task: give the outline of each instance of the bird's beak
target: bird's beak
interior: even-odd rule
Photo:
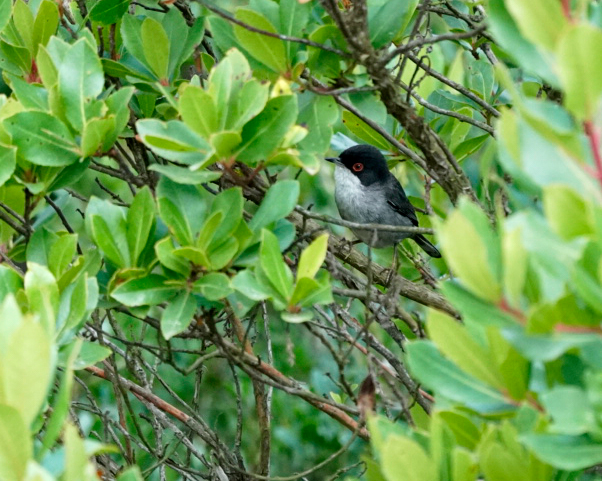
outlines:
[[[343,165],[338,157],[329,157],[324,159],[327,161],[333,163],[336,165]]]

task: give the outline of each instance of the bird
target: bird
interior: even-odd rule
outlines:
[[[418,220],[413,206],[408,199],[400,183],[388,169],[384,156],[375,146],[364,144],[360,144],[346,149],[337,157],[329,157],[324,159],[335,164],[335,201],[341,217],[345,220],[361,224],[372,223],[401,226],[418,226]],[[381,248],[395,245],[405,238],[410,238],[430,256],[434,258],[440,258],[441,254],[434,245],[421,234],[416,234],[400,232],[380,231],[375,232],[371,229],[351,228],[355,235],[363,242],[375,248]]]

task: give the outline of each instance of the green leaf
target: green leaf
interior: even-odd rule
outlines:
[[[108,25],[116,23],[120,20],[127,11],[130,4],[131,0],[98,0],[89,11],[89,16],[91,20],[99,22],[105,25]]]
[[[173,254],[180,257],[187,259],[194,264],[201,267],[205,268],[209,268],[211,264],[207,254],[204,250],[197,247],[187,246],[175,249],[174,248]]]
[[[54,333],[55,327],[55,318],[59,303],[59,293],[55,278],[46,267],[33,262],[28,262],[28,268],[24,280],[25,293],[29,302],[29,308],[32,313],[38,314],[41,324],[49,334]]]
[[[282,0],[280,3],[279,13],[280,27],[279,31],[285,35],[295,37],[303,37],[304,30],[307,25],[312,8],[310,3],[300,2],[297,0]],[[285,42],[286,56],[289,65],[293,65],[294,55],[297,51],[299,47],[297,43],[291,42]]]
[[[10,19],[12,11],[12,0],[0,0],[0,31],[2,31]]]
[[[183,121],[189,127],[207,140],[210,138],[211,134],[218,130],[218,126],[217,109],[213,97],[207,92],[199,87],[190,85],[183,90],[180,96],[179,103],[179,111]]]
[[[276,183],[269,188],[259,208],[249,223],[249,227],[256,232],[274,222],[287,216],[294,208],[297,203],[299,195],[299,182],[292,180],[283,180]]]
[[[169,160],[181,162],[190,165],[194,165],[201,168],[209,158],[213,152],[211,145],[203,138],[188,128],[187,125],[180,121],[174,120],[167,122],[162,122],[156,119],[143,119],[136,122],[136,127],[142,141],[156,154]]]
[[[16,157],[17,149],[13,147],[7,147],[0,144],[0,188],[8,180],[11,178],[16,166]]]
[[[225,128],[238,131],[249,121],[260,113],[264,108],[268,100],[269,89],[270,85],[266,83],[261,83],[255,79],[251,79],[243,84],[241,88],[233,93],[230,103],[225,124]]]
[[[301,110],[299,117],[298,122],[306,126],[311,135],[308,135],[300,141],[299,147],[304,150],[323,154],[329,149],[333,131],[332,125],[339,119],[339,108],[333,98],[329,96],[315,95],[309,104]]]
[[[179,184],[196,185],[216,181],[222,174],[218,172],[202,170],[193,171],[188,168],[180,167],[168,164],[167,165],[153,164],[149,166],[149,170],[155,171],[167,177],[171,180]]]
[[[518,25],[522,34],[533,43],[550,51],[554,51],[556,46],[562,35],[567,25],[567,20],[563,14],[560,3],[551,3],[546,0],[535,0],[527,2],[520,0],[505,0],[506,7]]]
[[[252,56],[272,70],[281,73],[286,72],[287,68],[285,46],[284,42],[279,39],[250,31],[238,25],[234,25],[234,33],[239,41]],[[264,16],[257,12],[249,9],[242,8],[238,8],[235,15],[236,19],[250,26],[272,33],[277,33],[274,27]]]
[[[161,331],[165,339],[169,340],[172,337],[184,331],[189,326],[197,307],[197,301],[189,291],[185,290],[177,294],[164,311],[161,317]]]
[[[362,120],[350,112],[345,110],[344,109],[342,116],[343,122],[350,131],[360,139],[382,150],[388,151],[392,147],[385,138]]]
[[[64,234],[59,237],[50,249],[48,257],[48,267],[57,280],[66,270],[71,262],[76,252],[78,238],[77,234]]]
[[[251,270],[245,268],[245,270],[238,272],[236,276],[232,279],[232,286],[247,297],[255,301],[261,301],[267,299],[271,296],[271,292],[262,288],[262,284],[258,282],[255,276]]]
[[[157,305],[168,300],[173,297],[178,290],[178,288],[172,285],[166,283],[167,279],[157,274],[150,274],[144,278],[132,279],[127,281],[117,286],[111,294],[113,298],[127,306],[132,307],[146,305]]]
[[[81,153],[82,157],[89,157],[105,151],[113,145],[106,145],[106,140],[115,129],[115,116],[110,116],[106,118],[97,118],[87,121],[83,129],[81,143]]]
[[[163,176],[160,181],[157,190],[158,203],[160,216],[175,237],[182,246],[193,245],[193,238],[198,232],[204,220],[206,213],[206,203],[195,186],[185,185],[178,184]]]
[[[445,257],[450,267],[464,284],[474,293],[483,298],[492,302],[497,302],[501,295],[501,286],[498,280],[500,266],[499,241],[495,236],[484,213],[473,204],[463,198],[459,207],[450,214],[443,225],[438,230],[438,234]]]
[[[285,299],[289,299],[291,295],[293,287],[293,277],[289,267],[286,264],[282,257],[276,236],[270,230],[262,229],[262,235],[260,251],[260,264],[263,271],[276,291]]]
[[[597,441],[592,440],[587,436],[569,436],[550,434],[536,434],[534,433],[521,436],[521,441],[529,447],[539,459],[559,469],[570,471],[575,471],[588,468],[598,464],[602,463],[602,445]]]
[[[98,363],[102,361],[112,354],[112,351],[106,347],[93,342],[84,341],[78,356],[75,360],[73,366],[74,370],[81,370]]]
[[[131,466],[126,469],[120,472],[120,473],[117,477],[117,481],[144,481],[142,474],[138,466]]]
[[[582,389],[576,386],[563,386],[559,385],[542,394],[540,399],[548,414],[552,417],[553,423],[550,430],[556,433],[570,435],[578,435],[587,433],[593,431],[596,426],[595,414],[588,399],[588,394]]]
[[[0,404],[0,479],[7,481],[20,481],[27,478],[25,475],[28,463],[32,457],[33,453],[33,444],[30,436],[30,432],[19,411],[12,407]]]
[[[230,279],[224,273],[214,273],[216,272],[205,275],[194,283],[194,289],[199,292],[202,296],[211,301],[216,301],[224,298],[231,294],[234,291],[231,285]]]
[[[374,5],[369,8],[368,17],[370,36],[370,40],[375,49],[379,49],[389,43],[399,32],[403,32],[411,18],[418,4],[418,0],[385,0]]]
[[[23,280],[19,274],[12,269],[3,265],[0,265],[0,303],[4,301],[5,297],[9,294],[15,295],[23,286]]]
[[[93,100],[102,92],[105,80],[101,62],[94,49],[86,40],[82,38],[70,47],[58,69],[59,90],[65,110],[65,115],[75,129],[82,130],[89,116],[87,111],[88,105]]]
[[[441,352],[464,371],[487,384],[500,390],[504,386],[499,373],[485,349],[475,341],[466,328],[450,317],[438,311],[432,310],[429,315],[427,327],[430,338]]]
[[[72,164],[80,158],[79,150],[67,127],[57,118],[45,112],[25,111],[16,114],[4,120],[3,125],[12,138],[13,144],[17,146],[19,155],[34,164],[46,166],[62,166]]]
[[[22,0],[18,0],[14,3],[13,10],[13,23],[23,44],[29,51],[32,55],[34,52],[34,44],[33,40],[34,36],[34,19],[32,11],[26,3]]]
[[[297,281],[289,302],[289,306],[297,305],[300,307],[310,307],[316,304],[322,305],[333,303],[332,291],[332,287],[329,282],[319,282],[314,279],[303,277]]]
[[[434,464],[420,445],[411,439],[397,435],[391,435],[387,439],[380,454],[381,460],[381,469],[387,481],[436,481],[438,478]]]
[[[54,364],[51,340],[51,334],[44,329],[43,325],[30,318],[24,318],[20,325],[12,333],[9,339],[6,351],[1,358],[0,364],[2,368],[0,376],[2,378],[4,391],[0,400],[0,405],[4,404],[16,408],[26,425],[30,425],[38,414],[44,403],[54,372]]]
[[[299,261],[297,271],[297,279],[304,277],[311,278],[315,277],[325,258],[328,245],[328,234],[323,234],[318,237],[306,248],[302,251]]]
[[[170,41],[162,25],[154,19],[147,17],[142,24],[141,29],[141,38],[144,55],[147,63],[155,75],[161,80],[167,80],[169,59]]]
[[[33,44],[34,48],[33,55],[36,55],[40,45],[45,46],[48,42],[50,38],[57,30],[59,23],[59,10],[57,4],[51,1],[45,0],[40,5],[33,26]]]
[[[95,241],[109,260],[119,267],[130,267],[130,261],[126,235],[126,223],[124,217],[118,218],[118,222],[107,222],[108,219],[104,218],[99,215],[93,215],[90,220],[92,228],[92,235]]]
[[[195,244],[198,248],[205,252],[207,251],[210,244],[216,233],[219,226],[222,221],[224,215],[221,211],[217,211],[210,214],[206,220],[202,227],[198,238]]]
[[[597,54],[602,44],[602,31],[589,23],[584,22],[573,26],[561,37],[558,47],[557,61],[559,69],[559,74],[565,94],[565,100],[564,104],[568,110],[582,120],[591,119],[597,111],[602,89],[602,85],[595,79],[602,78],[602,61]],[[555,25],[555,33],[561,33],[559,27]]]
[[[127,227],[126,234],[130,255],[131,264],[136,267],[138,259],[144,248],[147,242],[155,221],[155,211],[153,198],[149,188],[146,186],[138,191],[127,213]]]
[[[570,240],[576,237],[594,233],[593,225],[588,212],[589,208],[584,199],[569,186],[555,184],[557,185],[549,185],[544,188],[543,206],[546,217],[554,230],[559,236],[566,240]]]
[[[408,345],[408,360],[410,368],[414,375],[429,388],[451,400],[462,403],[480,413],[497,413],[510,411],[514,408],[499,391],[493,389],[480,381],[465,373],[439,353],[433,344],[428,341],[414,341]]]
[[[155,244],[155,251],[160,262],[166,268],[178,273],[185,277],[189,276],[191,271],[189,262],[185,261],[179,256],[174,254],[175,249],[172,241],[170,237],[166,237]]]
[[[294,123],[297,116],[297,97],[292,95],[284,95],[273,98],[267,102],[266,106],[263,111],[244,126],[242,133],[242,144],[237,154],[237,158],[242,161],[251,163],[266,159],[279,145],[289,129]]]

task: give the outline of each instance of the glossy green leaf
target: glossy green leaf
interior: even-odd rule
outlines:
[[[234,33],[239,41],[252,56],[272,70],[281,73],[285,72],[287,68],[285,46],[284,42],[278,39],[250,31],[238,25],[234,25]],[[258,12],[253,10],[242,8],[238,8],[235,15],[236,19],[254,27],[272,33],[276,33],[274,26],[262,15]]]
[[[261,301],[270,298],[271,292],[262,288],[262,284],[258,282],[255,276],[251,270],[247,269],[238,272],[236,276],[232,280],[232,286],[247,297],[255,301]]]
[[[573,435],[578,435],[590,432],[596,427],[595,414],[589,401],[586,393],[582,388],[575,386],[563,386],[559,385],[541,395],[541,401],[547,412],[551,417],[553,423],[551,427],[552,431],[560,434]]]
[[[185,277],[189,276],[191,271],[190,264],[179,256],[174,253],[175,248],[171,239],[172,238],[166,237],[155,244],[155,251],[160,262],[166,268],[178,273]]]
[[[293,285],[293,277],[289,267],[286,264],[282,257],[276,236],[270,231],[263,229],[260,251],[260,264],[263,271],[277,292],[286,299],[291,296]]]
[[[386,151],[392,148],[386,139],[379,133],[363,121],[349,111],[344,110],[342,116],[343,123],[353,134],[363,141],[385,151]]]
[[[0,479],[7,481],[20,481],[25,478],[25,474],[27,469],[27,465],[33,454],[33,444],[31,439],[28,425],[25,423],[21,414],[16,408],[0,404]]]
[[[381,469],[387,481],[436,481],[438,478],[436,473],[435,466],[421,446],[410,438],[392,435],[387,438],[387,442],[383,447],[381,454]]]
[[[99,155],[100,152],[104,152],[109,146],[105,145],[106,140],[115,129],[116,128],[114,115],[106,118],[94,118],[85,123],[82,133],[81,146],[81,153],[82,157],[87,157],[95,155]]]
[[[196,86],[187,86],[180,95],[179,104],[179,111],[183,121],[193,130],[204,138],[208,140],[212,133],[216,132],[218,129],[217,111],[214,99],[210,94],[201,88]]]
[[[0,266],[0,304],[8,294],[15,294],[19,289],[23,287],[23,280],[17,272],[11,268],[1,265]]]
[[[145,246],[154,224],[155,216],[155,212],[154,201],[149,188],[145,186],[144,188],[138,191],[127,213],[127,226],[126,235],[130,254],[130,258],[132,265],[137,265],[137,261]]]
[[[29,426],[43,406],[54,372],[53,347],[51,341],[51,334],[44,329],[43,325],[30,318],[24,318],[20,325],[11,333],[6,350],[3,354],[1,363],[2,367],[1,375],[4,389],[0,405],[4,404],[12,407],[19,411],[21,418]]]
[[[188,290],[183,290],[171,300],[161,316],[161,331],[165,339],[169,339],[185,330],[190,325],[197,307],[197,303],[193,295]]]
[[[14,3],[13,10],[13,23],[24,46],[28,49],[32,55],[34,51],[34,17],[32,12],[28,5],[23,0],[18,0]]]
[[[129,280],[117,286],[110,294],[113,298],[127,306],[157,305],[168,300],[173,297],[178,290],[178,288],[172,285],[166,283],[166,278],[156,274],[149,274],[148,276],[141,278]]]
[[[70,47],[58,69],[59,90],[65,110],[65,115],[75,129],[81,130],[89,116],[87,109],[89,103],[101,93],[104,83],[104,75],[101,63],[93,47],[84,39],[80,39]]]
[[[284,95],[273,98],[267,102],[266,106],[263,111],[244,126],[242,133],[242,143],[237,154],[237,158],[244,162],[252,163],[264,160],[279,146],[288,130],[294,123],[297,116],[297,98],[292,95]]]
[[[586,436],[571,436],[551,434],[536,434],[534,433],[521,436],[521,441],[529,447],[539,459],[559,469],[575,471],[591,467],[602,462],[602,447],[599,442],[593,440]]]
[[[324,260],[326,255],[328,244],[328,234],[322,234],[313,241],[309,246],[305,248],[301,254],[297,270],[297,279],[304,277],[312,278],[316,275]]]
[[[124,216],[118,219],[118,222],[107,222],[107,220],[99,215],[93,215],[91,218],[92,234],[97,244],[102,250],[109,260],[119,267],[126,267],[130,266],[130,260],[126,235],[126,224]]]
[[[216,301],[224,298],[231,294],[233,291],[229,278],[223,273],[214,273],[216,272],[205,275],[194,283],[194,289],[197,291],[208,300],[212,301]]]
[[[299,185],[297,181],[291,180],[284,180],[276,183],[269,188],[259,208],[249,223],[249,227],[256,232],[274,222],[287,216],[294,208],[297,202],[299,195]]]
[[[462,371],[456,366],[441,355],[436,349],[433,344],[427,341],[414,341],[408,345],[408,359],[410,368],[413,374],[429,388],[451,400],[462,403],[478,412],[485,413],[503,412],[514,409],[501,393]]]
[[[59,10],[57,4],[48,0],[44,0],[40,5],[33,26],[33,43],[34,49],[33,54],[36,55],[40,45],[45,46],[53,34],[55,34],[59,24]]]
[[[206,140],[191,130],[182,122],[174,120],[165,123],[155,119],[145,119],[137,121],[136,126],[139,134],[143,142],[149,147],[158,155],[167,159],[184,163],[190,165],[202,166],[212,153],[212,147]]]
[[[78,238],[77,234],[64,234],[57,239],[50,249],[48,259],[48,267],[57,280],[61,275],[65,272],[76,253],[77,243]]]
[[[24,280],[25,294],[26,292],[30,310],[38,314],[41,324],[49,334],[54,333],[55,325],[55,317],[57,312],[59,301],[59,293],[55,278],[46,267],[33,262],[28,262],[28,268]]]
[[[567,20],[563,14],[560,3],[550,3],[545,0],[535,0],[527,2],[520,0],[506,0],[506,7],[518,25],[522,34],[529,40],[535,44],[550,51],[554,50],[567,24]]]
[[[1,32],[9,21],[12,11],[12,0],[0,0],[0,30]]]
[[[98,0],[89,11],[89,15],[91,20],[100,22],[106,25],[117,23],[127,11],[131,0]]]
[[[418,4],[418,0],[413,0],[409,1],[405,0],[385,0],[380,2],[373,2],[369,4],[368,19],[370,35],[370,41],[376,49],[383,47],[388,43],[400,32],[404,30],[411,18]]]
[[[11,136],[13,143],[18,149],[18,154],[33,164],[48,166],[62,166],[72,164],[80,158],[79,151],[69,130],[59,119],[45,112],[28,111],[18,113],[4,120],[3,126]]]
[[[154,19],[147,17],[142,24],[140,33],[145,58],[147,63],[155,75],[162,81],[167,79],[169,73],[168,71],[169,57],[170,41],[162,25]]]
[[[499,262],[499,255],[496,260],[493,256],[496,250],[496,240],[485,216],[475,205],[465,201],[460,204],[460,208],[451,213],[444,224],[438,230],[438,234],[445,257],[450,266],[461,280],[471,291],[484,299],[494,302],[499,300],[501,293],[501,288],[496,272],[499,268],[495,261]]]
[[[571,28],[561,37],[558,47],[558,58],[559,74],[565,91],[565,104],[568,110],[582,120],[589,119],[597,112],[602,88],[597,79],[602,77],[602,61],[596,53],[602,45],[602,30],[588,23],[582,23]],[[560,32],[557,26],[555,32]]]
[[[585,200],[569,187],[561,185],[549,185],[544,188],[544,192],[543,205],[546,216],[555,232],[564,239],[569,240],[576,237],[595,233],[590,218]]]
[[[192,171],[188,168],[167,164],[168,165],[153,164],[149,166],[149,170],[157,172],[167,177],[171,180],[179,184],[196,185],[215,181],[222,175],[220,172],[201,170]]]
[[[10,179],[15,169],[16,165],[16,155],[17,151],[13,146],[13,148],[0,145],[0,186],[4,185],[5,182]]]
[[[112,352],[109,348],[100,345],[96,343],[84,341],[78,356],[75,360],[73,366],[74,370],[81,370],[98,363],[102,361],[112,354]]]
[[[267,104],[270,84],[262,83],[255,79],[252,79],[245,82],[239,90],[232,93],[232,97],[230,101],[230,105],[227,112],[227,116],[225,124],[225,128],[233,130],[239,130],[249,121],[260,113]]]
[[[464,371],[485,383],[499,389],[504,387],[500,375],[484,347],[479,344],[469,333],[467,329],[459,324],[456,320],[438,311],[434,310],[430,312],[427,325],[429,336],[441,352]]]

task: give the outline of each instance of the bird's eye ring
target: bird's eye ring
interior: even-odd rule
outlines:
[[[356,172],[360,172],[364,169],[364,165],[361,163],[356,163],[352,165],[352,170]]]

